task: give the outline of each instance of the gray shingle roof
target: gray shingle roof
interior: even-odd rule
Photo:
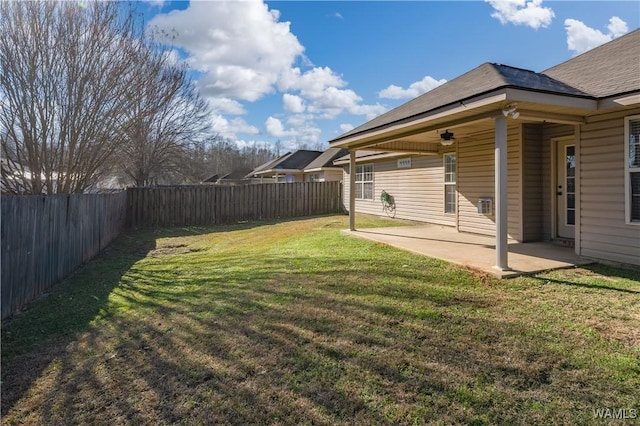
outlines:
[[[272,169],[274,165],[280,162],[285,161],[283,160],[287,158],[292,155],[291,151],[286,153],[278,157],[255,168],[250,174],[251,175],[255,174],[259,172]]]
[[[601,46],[597,47],[567,61],[542,72],[547,75],[599,98],[613,96],[640,90],[640,28]]]
[[[298,150],[296,151],[287,153],[254,169],[249,175],[253,175],[262,172],[270,170],[298,170],[302,171],[306,166],[322,154],[322,151],[306,150]]]
[[[340,139],[373,129],[413,120],[420,115],[451,104],[463,102],[468,99],[502,88],[513,87],[545,92],[558,93],[574,96],[589,96],[588,94],[545,75],[519,68],[491,63],[485,63],[474,69],[386,113],[381,115],[334,140]]]
[[[305,170],[309,169],[309,170],[321,168],[326,167],[334,167],[333,162],[335,159],[349,154],[348,149],[330,148],[325,151],[319,156],[305,167]]]
[[[540,92],[588,98],[601,98],[640,90],[640,30],[637,30],[540,73],[504,65],[490,63],[486,63],[346,133],[329,142],[334,142],[354,135],[367,133],[372,130],[409,122],[440,108],[456,104],[486,93],[503,88],[515,88]]]

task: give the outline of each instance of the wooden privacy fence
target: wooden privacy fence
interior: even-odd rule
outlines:
[[[1,265],[1,317],[5,318],[67,276],[82,264],[89,261],[110,243],[126,227],[160,227],[226,224],[242,221],[284,218],[344,212],[340,182],[268,184],[236,186],[203,186],[140,188],[131,188],[117,194],[84,194],[36,196],[2,196],[0,201],[1,213],[0,227]]]
[[[342,197],[341,182],[317,182],[244,185],[240,186],[194,186],[131,188],[127,190],[127,226],[135,228],[152,227],[190,226],[236,223],[240,221],[285,218],[345,212]]]
[[[0,204],[1,208],[1,313],[2,319],[47,290],[50,286],[64,278],[82,264],[90,260],[109,244],[124,228],[126,216],[126,195],[124,191],[116,194],[84,194],[36,196],[2,196]]]

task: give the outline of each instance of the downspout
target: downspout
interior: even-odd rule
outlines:
[[[355,231],[355,204],[356,168],[356,150],[352,149],[350,152],[349,184],[349,227],[350,231]]]
[[[496,237],[496,264],[494,268],[502,271],[509,270],[508,263],[508,194],[507,187],[508,181],[507,146],[507,122],[504,116],[501,114],[494,118],[495,122],[495,215]]]

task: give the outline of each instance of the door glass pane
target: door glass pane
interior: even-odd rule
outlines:
[[[565,184],[566,192],[566,225],[575,225],[575,192],[576,188],[575,181],[575,175],[576,165],[575,150],[575,146],[566,146],[566,180]]]

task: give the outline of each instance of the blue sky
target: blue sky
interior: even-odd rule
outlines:
[[[274,1],[250,0],[175,2],[153,0],[146,3],[148,26],[174,32],[175,57],[188,62],[202,94],[212,105],[212,124],[216,133],[242,144],[279,142],[284,149],[293,150],[303,146],[325,149],[328,141],[358,125],[486,62],[496,62],[539,72],[640,26],[640,1],[558,1],[528,0],[496,1],[312,1]]]

